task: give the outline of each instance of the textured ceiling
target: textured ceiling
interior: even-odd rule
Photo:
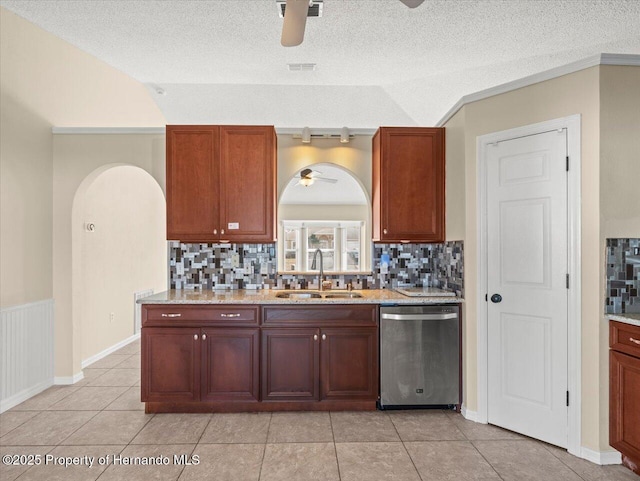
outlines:
[[[499,0],[485,1],[427,0],[417,9],[407,9],[399,0],[325,0],[323,18],[309,18],[302,46],[287,48],[280,46],[281,23],[274,0],[144,1],[1,0],[0,5],[150,86],[150,90],[169,123],[267,123],[282,127],[323,127],[434,124],[464,95],[601,53],[640,53],[640,1],[591,1]],[[289,72],[286,63],[316,62],[316,72]],[[156,95],[154,85],[165,89],[166,96]]]

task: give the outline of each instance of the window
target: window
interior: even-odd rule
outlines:
[[[360,221],[341,221],[337,222],[325,221],[283,221],[284,239],[284,271],[315,272],[319,271],[319,262],[316,269],[311,269],[314,254],[318,248],[323,254],[323,267],[325,272],[332,272],[361,271],[361,258],[364,223]]]

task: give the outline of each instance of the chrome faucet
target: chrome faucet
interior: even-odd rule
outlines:
[[[318,254],[320,254],[320,264],[318,280],[318,287],[320,291],[323,291],[323,279],[324,275],[323,268],[323,256],[322,252],[320,248],[318,248],[314,253],[312,262],[311,269],[316,269],[316,259]]]

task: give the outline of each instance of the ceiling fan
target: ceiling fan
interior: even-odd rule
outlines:
[[[315,3],[313,0],[286,0],[286,6],[284,10],[284,20],[281,41],[282,46],[288,47],[300,45],[303,41],[306,21],[310,6]],[[415,8],[422,4],[424,0],[399,0],[405,5],[410,8]]]
[[[322,172],[312,170],[307,168],[300,171],[299,175],[294,178],[292,182],[296,185],[301,185],[305,187],[309,187],[316,181],[331,183],[336,183],[337,179],[328,178],[322,177]]]

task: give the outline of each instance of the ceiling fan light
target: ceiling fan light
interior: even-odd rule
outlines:
[[[299,183],[305,187],[308,187],[312,185],[314,183],[314,179],[309,177],[304,177],[300,179]]]
[[[302,131],[302,136],[301,134],[302,142],[303,143],[310,143],[311,141],[311,135],[310,128],[308,127],[304,127]]]
[[[340,142],[343,143],[349,143],[350,139],[349,129],[346,126],[341,129],[340,138]]]

